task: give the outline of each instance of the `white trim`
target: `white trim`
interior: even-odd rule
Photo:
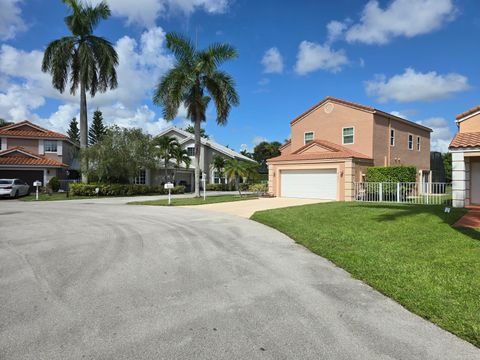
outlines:
[[[310,134],[311,132],[312,136],[312,140],[309,143],[313,142],[315,138],[315,132],[313,131],[307,131],[305,132],[304,133],[304,145],[308,144],[307,143],[305,139],[305,135],[308,134]]]
[[[395,147],[396,138],[396,134],[395,129],[391,128],[390,127],[389,142],[389,143],[391,147]],[[392,142],[392,131],[393,133],[393,145]]]
[[[342,127],[342,135],[341,133],[342,139],[342,145],[351,145],[355,144],[355,126],[348,126],[346,127]],[[344,130],[346,129],[353,129],[353,133],[352,138],[353,136],[353,141],[350,143],[345,143],[344,140]],[[349,134],[348,136],[350,136]]]
[[[0,146],[0,151],[7,150],[8,148],[8,144],[6,136],[4,139],[2,136]]]
[[[63,141],[57,140],[57,155],[62,156],[63,154]]]
[[[480,110],[476,112],[468,115],[462,118],[456,120],[456,122],[457,124],[464,121],[469,119],[470,118],[480,114]]]
[[[449,152],[452,153],[456,153],[473,152],[478,152],[480,151],[480,147],[471,147],[467,148],[457,148],[449,149]]]
[[[410,133],[408,133],[407,138],[407,149],[411,151],[415,150],[414,149],[414,135]],[[410,136],[412,139],[412,146],[410,149]]]
[[[44,155],[44,139],[39,139],[38,142],[38,152],[40,155]]]

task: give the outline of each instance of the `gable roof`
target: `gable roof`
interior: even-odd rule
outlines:
[[[480,147],[480,132],[472,132],[470,133],[457,133],[452,140],[449,146],[449,148],[461,148],[476,147]]]
[[[350,149],[344,146],[340,145],[324,140],[314,140],[290,154],[283,154],[277,157],[268,159],[267,162],[278,161],[303,160],[339,159],[352,158],[371,160],[372,158],[368,156]],[[327,151],[307,152],[305,151],[317,145]]]
[[[0,136],[22,137],[31,138],[44,138],[61,139],[70,140],[66,135],[46,129],[30,122],[26,120],[21,122],[6,126],[0,128]],[[32,130],[18,129],[26,126]]]
[[[0,152],[0,165],[15,166],[36,166],[59,167],[67,167],[69,166],[58,161],[48,158],[44,156],[35,154],[28,151],[22,147],[15,147],[1,151]],[[14,155],[19,152],[22,155]]]
[[[205,146],[210,147],[215,150],[229,157],[233,158],[237,158],[242,160],[251,162],[255,162],[255,160],[249,158],[233,150],[210,139],[202,138],[201,139],[201,144]],[[184,130],[174,126],[171,126],[158,134],[158,136],[162,136],[170,132],[176,132],[181,135],[185,137],[180,143],[182,145],[190,141],[194,141],[194,135]]]
[[[476,113],[480,113],[480,105],[478,105],[456,116],[457,123],[458,122],[459,122],[470,115],[472,115]]]
[[[397,116],[391,114],[375,108],[344,100],[330,96],[328,96],[298,116],[289,123],[292,125],[299,121],[312,112],[324,104],[330,102],[339,104],[359,110],[374,114],[378,114],[385,117],[396,120],[427,131],[432,132],[433,130],[427,127]]]

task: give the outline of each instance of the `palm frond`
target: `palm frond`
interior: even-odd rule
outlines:
[[[210,94],[215,104],[217,112],[217,123],[221,125],[225,124],[227,120],[232,106],[237,106],[239,103],[239,97],[235,89],[235,82],[233,78],[225,72],[217,70],[217,71],[207,75],[203,78],[203,83]]]
[[[166,36],[166,45],[169,50],[171,50],[178,62],[192,64],[194,59],[196,50],[190,39],[178,33],[168,33]]]
[[[215,71],[222,63],[228,60],[234,59],[238,57],[238,53],[236,49],[232,46],[228,44],[215,43],[211,45],[205,50],[198,52],[199,67],[201,68],[201,71],[207,73]]]
[[[63,93],[68,82],[70,69],[73,63],[74,59],[76,42],[76,38],[69,36],[54,41],[49,44],[45,50],[42,65],[42,71],[50,73],[52,76],[52,86]]]

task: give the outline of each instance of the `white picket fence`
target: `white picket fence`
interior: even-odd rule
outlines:
[[[451,184],[445,183],[400,182],[363,182],[354,184],[354,200],[368,202],[385,202],[408,203],[415,204],[446,205],[451,204]]]

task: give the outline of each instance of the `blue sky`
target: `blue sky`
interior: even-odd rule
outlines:
[[[309,0],[297,1],[249,0],[110,0],[113,17],[98,27],[96,33],[107,38],[115,44],[120,57],[119,88],[90,100],[90,110],[101,109],[108,123],[140,127],[153,134],[169,125],[162,117],[161,109],[151,103],[152,90],[161,75],[172,66],[173,60],[164,43],[165,32],[181,32],[193,38],[198,34],[199,48],[214,42],[228,42],[238,49],[240,57],[224,66],[236,79],[242,103],[232,111],[227,127],[216,126],[213,108],[209,110],[206,130],[218,141],[235,149],[251,148],[262,139],[282,141],[289,136],[289,121],[328,95],[371,106],[420,122],[434,129],[432,148],[444,151],[456,129],[454,121],[455,115],[479,104],[480,51],[477,45],[480,28],[480,3],[476,0],[409,0],[363,1],[339,0],[332,2]],[[50,86],[50,77],[39,70],[44,47],[52,40],[68,34],[63,19],[67,10],[60,0],[1,0],[0,5],[0,117],[16,121],[28,119],[57,130],[65,131],[71,118],[78,115],[78,99],[68,94],[60,94]],[[186,121],[182,110],[174,123],[183,127]]]

